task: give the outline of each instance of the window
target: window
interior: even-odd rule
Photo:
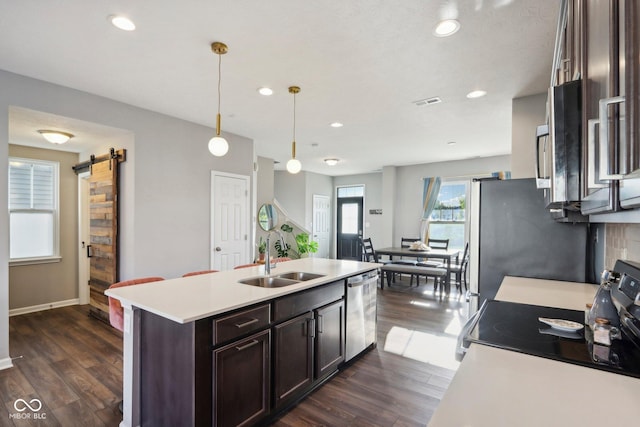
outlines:
[[[58,163],[31,159],[9,158],[9,191],[10,257],[11,261],[50,258],[57,258],[59,254],[58,241]]]
[[[429,231],[430,238],[439,239],[449,239],[449,248],[463,250],[466,242],[467,206],[469,181],[447,181],[449,182],[442,182],[436,205],[430,216]]]

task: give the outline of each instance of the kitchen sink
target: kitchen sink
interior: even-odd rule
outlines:
[[[309,273],[303,272],[289,272],[274,276],[278,278],[289,279],[299,281],[306,281],[324,277],[324,275],[320,274]]]
[[[238,281],[241,283],[249,285],[254,286],[269,288],[282,287],[292,285],[300,282],[299,281],[290,279],[272,276],[271,277],[265,276],[259,276]]]
[[[262,276],[254,277],[238,281],[241,283],[253,286],[271,288],[288,286],[305,281],[312,280],[317,278],[324,277],[324,275],[304,272],[290,272],[272,276]]]

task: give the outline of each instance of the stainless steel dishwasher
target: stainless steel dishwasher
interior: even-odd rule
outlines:
[[[347,278],[346,321],[346,362],[358,355],[368,347],[376,343],[376,320],[377,310],[376,306],[377,296],[377,288],[378,276],[377,271],[372,271],[363,274]]]

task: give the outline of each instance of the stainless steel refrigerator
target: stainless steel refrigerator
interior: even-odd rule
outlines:
[[[505,275],[524,277],[581,282],[593,282],[594,270],[593,262],[595,247],[588,223],[561,223],[554,221],[547,208],[543,191],[536,188],[535,179],[515,179],[511,180],[480,180],[472,183],[470,207],[470,310],[472,314],[485,299],[493,299]]]

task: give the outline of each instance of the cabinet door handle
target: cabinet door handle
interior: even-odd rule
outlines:
[[[602,99],[599,102],[599,120],[600,124],[599,141],[599,180],[619,180],[623,178],[623,174],[614,174],[610,173],[609,142],[609,128],[608,119],[609,121],[608,109],[609,105],[625,102],[625,96],[619,96],[615,97]],[[626,153],[622,152],[623,147],[620,145],[620,165],[626,165]]]
[[[323,333],[323,316],[319,314],[317,315],[318,333]]]
[[[252,319],[243,323],[236,323],[234,326],[237,328],[243,328],[250,325],[258,322],[260,320],[256,318],[252,318]]]
[[[259,341],[255,339],[251,341],[251,342],[241,346],[237,346],[235,347],[237,351],[241,351],[251,347],[259,343]]]
[[[309,318],[308,320],[307,318],[308,327],[308,331],[309,331],[308,335],[312,338],[313,338],[316,336],[315,329],[315,319],[313,318]]]
[[[608,183],[602,183],[595,178],[598,170],[596,166],[596,128],[600,123],[599,119],[589,119],[587,128],[588,132],[587,157],[587,162],[588,188],[592,189],[608,187]]]

